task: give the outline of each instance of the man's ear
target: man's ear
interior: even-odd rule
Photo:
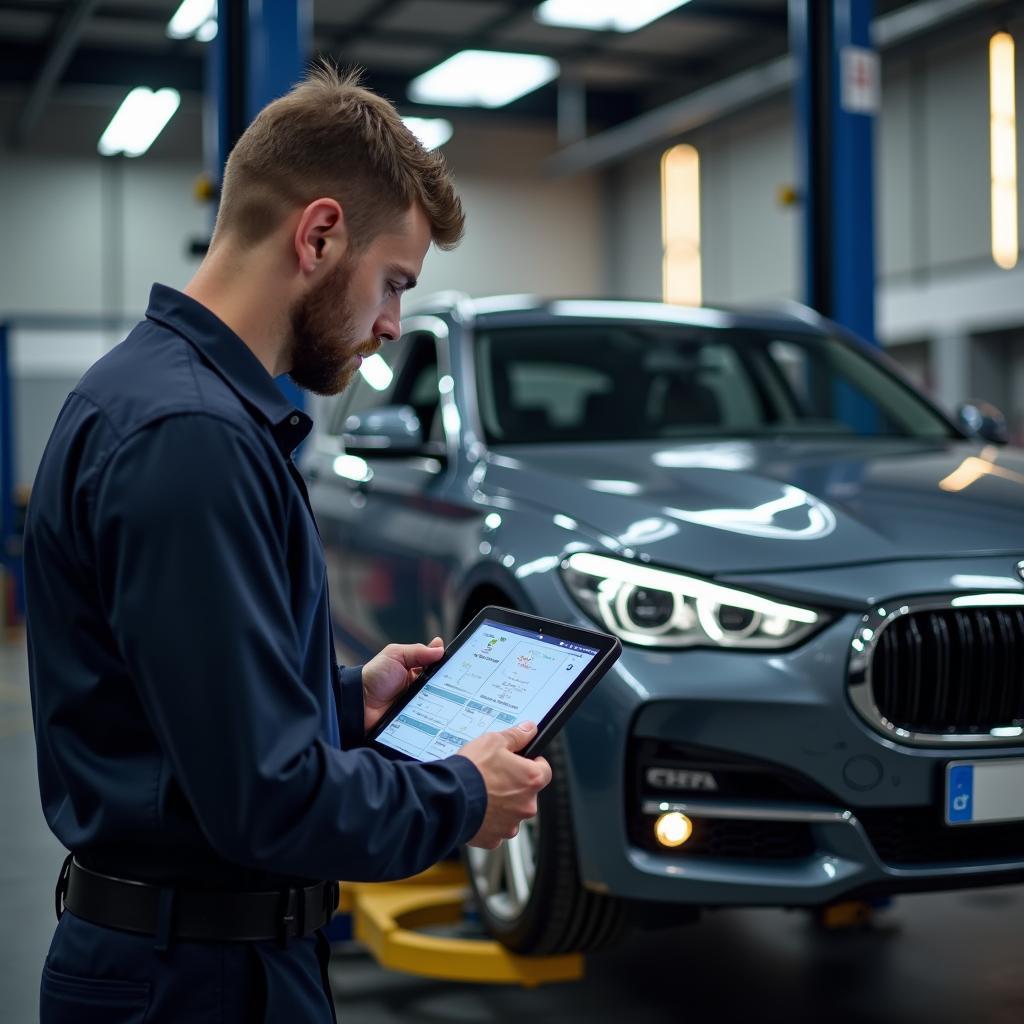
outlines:
[[[320,267],[336,265],[348,247],[348,237],[342,207],[336,200],[331,198],[317,198],[302,210],[294,232],[293,241],[299,268],[305,274],[316,272]]]

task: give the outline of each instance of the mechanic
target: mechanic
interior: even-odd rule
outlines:
[[[337,903],[335,880],[389,880],[418,873],[464,843],[493,849],[533,813],[551,768],[514,754],[536,734],[530,723],[480,737],[455,756],[430,764],[392,762],[360,745],[362,737],[423,668],[442,657],[442,644],[390,644],[361,668],[340,668],[335,661],[324,555],[301,476],[290,458],[313,424],[273,383],[284,372],[313,393],[336,394],[351,380],[363,357],[400,335],[400,296],[415,283],[430,243],[451,249],[463,234],[464,214],[444,161],[418,144],[389,103],[328,66],[318,66],[298,87],[260,112],[229,156],[211,249],[184,293],[155,284],[144,322],[86,373],[60,412],[34,484],[26,531],[25,561],[30,669],[42,804],[51,828],[70,853],[57,885],[58,924],[42,974],[42,1021],[333,1021],[323,927]]]

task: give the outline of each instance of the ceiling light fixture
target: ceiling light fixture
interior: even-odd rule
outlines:
[[[401,119],[426,150],[433,150],[440,147],[450,140],[453,134],[453,127],[450,121],[440,118],[405,117]]]
[[[202,24],[195,34],[195,39],[201,42],[206,43],[215,39],[218,33],[218,22],[215,15]]]
[[[598,31],[632,32],[649,24],[673,10],[685,5],[691,0],[630,0],[629,4],[618,0],[546,0],[533,13],[538,22],[554,26],[580,28]]]
[[[144,87],[138,87],[130,91],[99,140],[98,151],[106,157],[121,153],[130,157],[136,157],[146,152],[178,108],[180,101],[179,91],[169,88],[153,91]]]
[[[474,50],[466,50],[457,54],[416,78],[409,85],[408,96],[416,103],[495,108],[506,105],[548,83],[558,76],[559,66],[555,60],[540,55]]]
[[[184,39],[194,36],[205,43],[216,36],[217,0],[183,0],[168,24],[166,31],[169,38]]]

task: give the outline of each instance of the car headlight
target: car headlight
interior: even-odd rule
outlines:
[[[568,556],[561,564],[563,578],[570,592],[590,616],[624,641],[651,647],[675,648],[699,645],[752,649],[778,649],[795,645],[826,622],[825,613],[780,602],[767,597],[721,585],[700,578],[583,551]]]

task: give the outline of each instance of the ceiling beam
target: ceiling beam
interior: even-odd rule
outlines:
[[[680,58],[667,59],[653,55],[619,50],[607,51],[595,43],[582,46],[552,45],[538,46],[508,45],[494,38],[486,31],[470,36],[453,37],[443,33],[369,28],[358,33],[347,29],[327,37],[333,50],[343,51],[350,44],[361,42],[400,46],[434,46],[446,57],[465,49],[500,50],[513,53],[542,53],[562,62],[590,60],[598,59],[611,65],[647,72],[660,81],[670,83],[684,79],[689,83],[697,76],[712,70],[711,62],[705,57],[684,57],[687,75],[680,75]]]
[[[564,148],[545,161],[547,174],[559,177],[590,171],[624,159],[641,150],[712,122],[791,88],[795,78],[794,63],[786,56],[739,73],[644,113],[634,119]],[[875,19],[871,30],[875,45],[884,48],[907,42],[916,37],[985,10],[1003,7],[1006,0],[920,0],[911,10],[901,9]]]
[[[86,23],[100,0],[79,0],[68,7],[55,26],[48,49],[38,69],[28,97],[17,118],[11,136],[12,148],[18,148],[28,139],[68,64],[79,42]]]
[[[742,27],[773,30],[785,33],[788,27],[786,8],[779,11],[742,3],[732,3],[725,0],[691,0],[693,1],[667,15],[681,20],[685,18],[724,22],[741,25]]]
[[[739,22],[745,23],[748,27],[773,28],[786,32],[787,18],[784,7],[781,11],[735,0],[691,0],[682,6],[668,12],[663,18],[676,20],[685,19],[689,20]],[[500,0],[513,16],[530,13],[539,6],[540,0]],[[599,30],[594,34],[621,37],[620,32]],[[475,4],[479,0],[454,0],[468,5]]]
[[[166,11],[136,3],[102,3],[95,12],[96,16],[128,20],[165,23],[170,19]],[[63,0],[0,0],[0,13],[39,13],[57,16],[62,15],[68,6]]]
[[[184,92],[201,92],[203,87],[203,56],[172,51],[160,52],[82,47],[78,49],[69,62],[62,80],[63,84],[113,86],[129,86],[143,85],[155,88],[169,86]],[[44,57],[44,48],[8,42],[0,44],[0,83],[25,83]]]

